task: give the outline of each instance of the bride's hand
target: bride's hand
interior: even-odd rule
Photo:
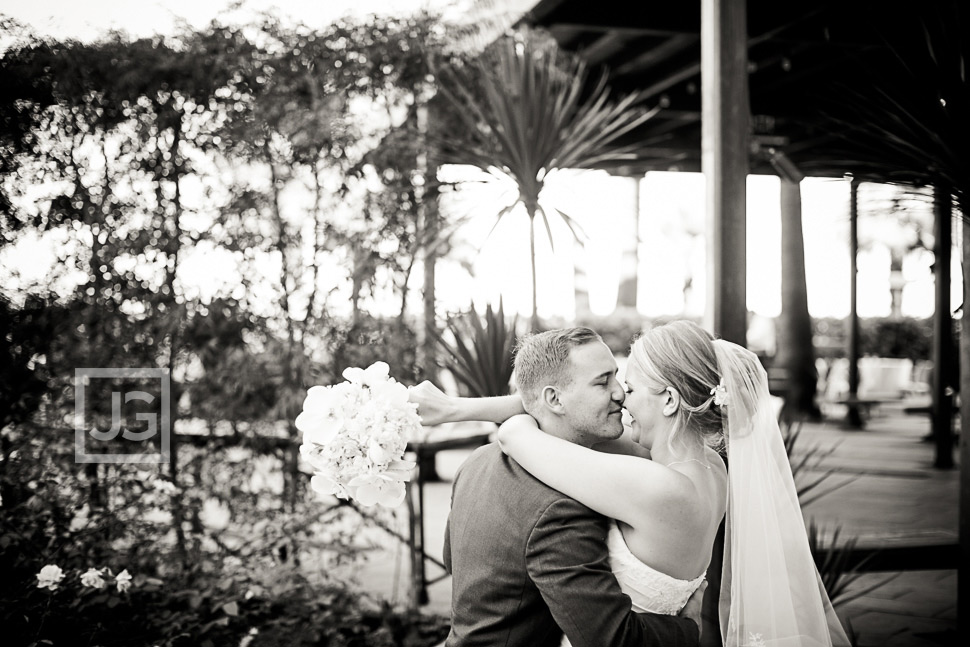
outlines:
[[[418,404],[418,413],[424,426],[431,426],[459,420],[458,413],[457,398],[449,396],[429,381],[424,381],[419,384],[408,388],[410,402]]]
[[[702,617],[702,612],[703,600],[708,584],[706,578],[691,596],[679,614],[680,617],[688,618],[696,623],[699,633],[699,638],[703,636],[704,623]]]

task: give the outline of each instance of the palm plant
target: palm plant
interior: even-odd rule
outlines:
[[[811,519],[807,529],[809,547],[814,559],[823,585],[833,606],[841,606],[873,591],[890,581],[895,575],[880,579],[864,587],[852,586],[864,573],[863,568],[875,553],[870,553],[861,560],[857,559],[857,537],[848,537],[840,545],[841,525],[836,526],[827,540],[828,533]],[[838,443],[823,450],[818,444],[796,451],[802,428],[801,421],[785,420],[781,426],[783,440],[793,477],[796,481],[796,491],[800,506],[804,507],[854,481],[854,477],[834,484],[825,482],[836,472],[831,468],[823,470],[823,462],[837,450]],[[822,472],[808,477],[806,472]]]
[[[823,469],[824,460],[833,454],[840,443],[824,448],[817,444],[796,451],[802,430],[801,420],[784,420],[781,425],[782,438],[796,485],[796,491],[800,506],[804,507],[846,485],[854,479],[850,479],[834,484],[824,484],[835,472],[834,468]],[[816,472],[810,477],[807,472]]]
[[[914,29],[899,31],[874,20],[874,27],[883,37],[886,49],[897,65],[882,75],[874,75],[873,87],[864,91],[847,86],[830,110],[835,132],[840,132],[847,142],[845,165],[849,171],[861,171],[861,175],[881,181],[934,186],[952,194],[959,208],[966,214],[966,201],[970,186],[970,130],[966,116],[970,110],[970,85],[967,80],[967,48],[965,15],[956,0],[925,5],[914,16]]]
[[[850,537],[840,544],[841,525],[835,528],[830,539],[825,539],[827,533],[812,520],[807,530],[810,551],[815,559],[820,578],[833,606],[842,606],[879,588],[898,576],[898,573],[888,574],[865,586],[857,587],[852,586],[864,573],[863,568],[876,554],[871,552],[859,561],[856,556],[857,537]]]
[[[517,338],[516,334],[517,316],[507,321],[501,301],[497,310],[488,305],[483,319],[472,309],[466,313],[449,319],[444,333],[432,332],[438,346],[446,357],[446,366],[458,382],[465,387],[468,395],[475,397],[485,397],[507,395],[513,371],[513,354]]]
[[[614,99],[607,85],[604,71],[595,82],[590,82],[587,66],[581,59],[560,50],[554,40],[537,32],[523,31],[501,37],[473,60],[438,71],[439,91],[446,99],[456,129],[440,145],[443,162],[474,166],[495,177],[514,181],[519,194],[498,212],[495,225],[521,203],[529,217],[532,294],[531,329],[538,329],[536,286],[535,241],[536,216],[541,218],[552,246],[553,240],[549,214],[539,200],[546,180],[553,171],[561,169],[592,169],[635,159],[636,144],[621,144],[621,140],[656,113],[640,105],[637,94]],[[555,211],[578,240],[580,231],[573,219],[556,207]]]

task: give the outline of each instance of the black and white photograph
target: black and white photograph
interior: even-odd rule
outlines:
[[[970,644],[970,468],[970,398],[970,336],[961,335],[970,270],[970,82],[970,3],[953,0],[0,0],[0,642],[11,647],[955,647]]]

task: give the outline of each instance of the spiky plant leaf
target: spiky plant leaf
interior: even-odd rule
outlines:
[[[970,90],[966,75],[968,47],[965,14],[956,1],[922,6],[915,14],[916,28],[908,30],[883,29],[877,21],[873,29],[883,35],[885,50],[896,60],[885,64],[881,76],[872,70],[872,85],[865,91],[846,86],[826,110],[833,123],[833,131],[845,139],[842,167],[864,179],[920,185],[931,185],[952,192],[958,207],[966,214],[966,201],[970,186]]]
[[[497,310],[488,305],[484,317],[480,317],[473,308],[468,312],[449,319],[444,331],[435,333],[435,339],[443,354],[442,367],[450,371],[458,383],[464,386],[469,396],[478,397],[488,397],[508,394],[513,368],[513,356],[516,340],[517,316],[507,321],[501,301]]]

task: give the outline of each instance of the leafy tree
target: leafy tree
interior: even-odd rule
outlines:
[[[27,297],[24,304],[19,307],[0,293],[0,328],[4,333],[0,338],[0,354],[5,369],[0,375],[0,430],[29,420],[41,405],[43,397],[48,392],[50,375],[47,365],[47,358],[64,317],[61,310],[48,299],[34,296]]]
[[[446,162],[471,165],[496,176],[511,179],[519,190],[515,200],[498,213],[496,224],[519,204],[524,206],[530,222],[530,253],[532,284],[532,329],[539,328],[536,307],[535,235],[536,217],[540,216],[552,244],[549,214],[539,200],[547,177],[558,169],[593,169],[632,158],[634,147],[623,143],[623,138],[651,117],[653,113],[638,107],[636,94],[614,100],[606,84],[606,73],[591,82],[585,62],[560,50],[552,39],[532,31],[505,35],[473,60],[439,70],[439,91],[446,97],[459,127],[452,140],[442,142],[442,159]],[[577,237],[574,221],[556,207],[555,211]]]
[[[930,200],[925,191],[915,188],[907,189],[891,186],[863,185],[859,216],[862,220],[859,249],[871,249],[883,246],[890,252],[890,273],[891,317],[902,318],[903,289],[905,284],[902,278],[903,262],[907,255],[918,250],[933,251],[933,214]]]
[[[9,360],[0,372],[2,426],[0,565],[6,575],[0,598],[11,637],[99,644],[208,642],[240,642],[251,627],[297,626],[303,642],[406,638],[407,630],[393,613],[360,615],[360,599],[326,574],[323,588],[298,570],[300,558],[321,553],[338,562],[355,556],[352,531],[324,541],[321,526],[349,513],[346,507],[320,512],[296,466],[293,439],[254,438],[255,434],[184,436],[167,474],[121,466],[76,467],[64,414],[73,411],[71,386],[76,366],[160,366],[169,368],[181,414],[242,426],[294,419],[307,380],[334,381],[338,365],[398,357],[399,379],[412,379],[415,339],[403,317],[386,321],[361,310],[357,327],[330,312],[324,281],[354,283],[353,275],[326,277],[323,263],[364,248],[359,264],[375,268],[358,286],[391,282],[405,304],[408,279],[422,236],[417,220],[430,175],[418,142],[364,159],[401,120],[410,129],[426,91],[429,50],[441,32],[434,19],[377,19],[314,30],[266,19],[252,29],[213,25],[176,36],[132,41],[117,34],[96,43],[49,42],[23,37],[0,60],[0,172],[0,235],[5,246],[29,232],[56,238],[59,265],[47,282],[77,285],[49,300],[33,288],[0,302],[5,334],[0,349]],[[51,554],[75,576],[91,565],[132,568],[137,593],[130,598],[106,592],[44,592],[36,587],[35,571]],[[204,252],[226,254],[240,269],[213,298],[192,292],[187,260]],[[261,310],[259,292],[267,287],[259,271],[269,257],[280,261],[270,282],[276,302]],[[267,460],[270,474],[284,473],[283,490],[256,491],[252,485]],[[230,511],[231,532],[207,526],[205,510],[215,504]],[[367,218],[341,222],[343,202]],[[106,635],[119,613],[125,618],[122,637]],[[319,591],[332,602],[321,617]]]

